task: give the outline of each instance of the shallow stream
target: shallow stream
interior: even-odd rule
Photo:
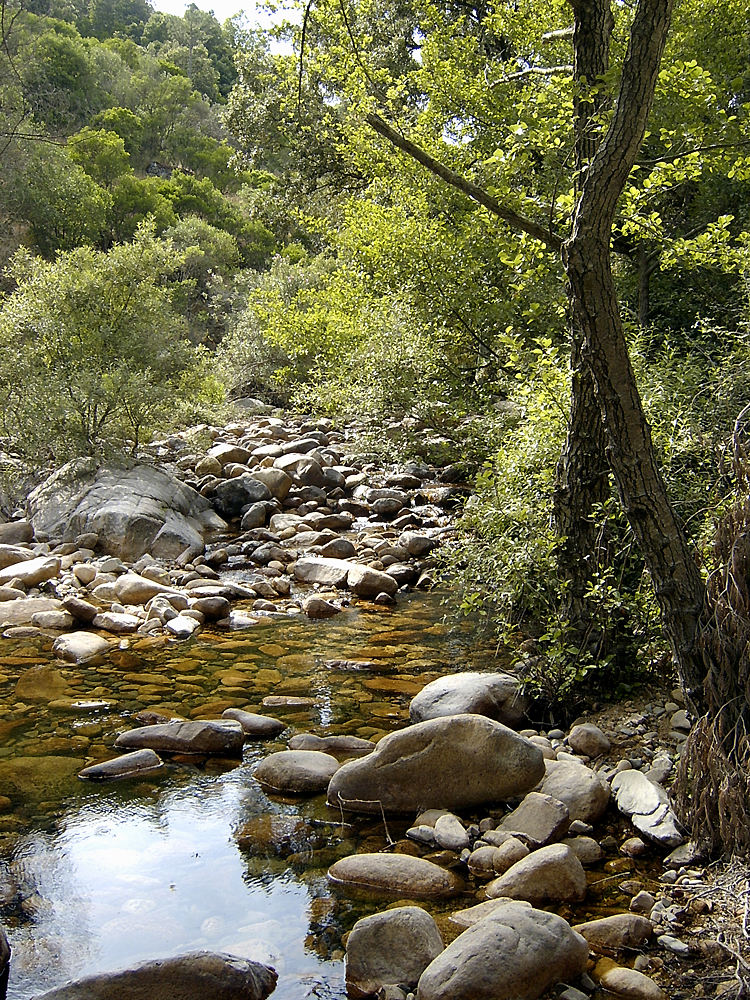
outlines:
[[[284,748],[292,733],[349,734],[374,739],[407,723],[409,700],[427,681],[452,670],[488,667],[493,651],[475,644],[472,629],[448,629],[439,592],[403,597],[394,611],[363,604],[324,622],[285,616],[240,632],[223,633],[206,630],[188,644],[150,638],[127,638],[101,666],[60,668],[70,688],[63,697],[21,701],[16,694],[16,681],[29,667],[52,661],[50,636],[0,643],[0,795],[11,799],[0,812],[0,917],[13,947],[9,999],[30,998],[68,979],[149,959],[202,949],[230,952],[274,965],[278,972],[277,1000],[344,997],[342,935],[359,916],[384,906],[382,900],[352,900],[330,890],[325,871],[336,858],[361,850],[378,850],[403,836],[407,821],[345,820],[325,805],[323,796],[290,800],[267,796],[252,776],[253,764],[263,755]],[[243,761],[174,757],[159,774],[107,784],[85,783],[76,776],[84,763],[114,755],[110,747],[117,733],[135,724],[128,716],[147,708],[192,718],[215,718],[230,704],[282,718],[290,727],[275,741],[246,743]],[[377,668],[362,672],[330,668],[326,660],[370,660]],[[263,698],[277,696],[311,698],[310,706],[263,707]]]

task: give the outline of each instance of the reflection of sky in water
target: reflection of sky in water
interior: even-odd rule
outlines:
[[[169,791],[153,802],[125,798],[110,788],[90,797],[77,811],[66,816],[58,833],[30,835],[17,850],[11,871],[34,903],[34,919],[10,933],[14,951],[9,998],[29,998],[67,979],[194,950],[225,951],[274,966],[280,976],[274,998],[297,1000],[325,981],[325,996],[343,996],[343,965],[323,962],[303,947],[309,927],[310,886],[318,876],[303,884],[277,860],[250,859],[237,848],[233,834],[248,816],[258,813],[268,804],[244,767],[221,777],[204,777]]]

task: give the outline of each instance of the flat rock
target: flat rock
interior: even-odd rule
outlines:
[[[42,629],[57,630],[61,631],[72,627],[74,623],[74,618],[66,611],[62,609],[55,609],[46,611],[38,611],[32,615],[32,625]]]
[[[546,902],[581,901],[585,898],[587,886],[585,873],[580,862],[569,848],[559,843],[539,849],[515,864],[497,879],[487,885],[486,892],[491,899],[505,896],[538,904]]]
[[[635,950],[643,948],[648,942],[653,932],[652,924],[648,919],[635,913],[621,913],[575,925],[574,929],[586,939],[592,951],[605,955],[615,955],[624,950]]]
[[[71,694],[72,689],[62,673],[50,665],[46,664],[32,667],[23,672],[16,683],[15,694],[20,701],[33,702],[48,702]]]
[[[291,750],[316,750],[334,754],[345,754],[353,756],[363,756],[372,752],[377,745],[372,741],[352,736],[338,735],[322,737],[309,733],[304,733],[293,736],[289,741],[288,745]]]
[[[232,719],[204,721],[178,721],[137,728],[120,734],[115,741],[115,747],[127,749],[142,749],[147,748],[159,751],[174,753],[212,753],[234,755],[241,755],[244,742],[244,735],[241,724]]]
[[[265,1000],[275,989],[277,973],[267,966],[232,955],[206,952],[194,952],[183,955],[148,962],[123,971],[94,975],[44,993],[36,1000],[200,1000]]]
[[[137,616],[125,613],[111,612],[101,612],[92,621],[92,627],[118,635],[121,634],[129,634],[135,632],[142,623],[142,620]]]
[[[301,582],[316,583],[328,587],[345,588],[347,579],[352,563],[339,559],[325,558],[315,558],[311,556],[306,556],[298,559],[295,565],[295,578]]]
[[[59,557],[55,556],[44,555],[10,565],[0,570],[0,585],[6,584],[14,579],[19,581],[27,588],[33,587],[58,576],[61,566],[61,561]]]
[[[82,663],[103,657],[110,651],[110,642],[106,639],[91,632],[77,631],[56,638],[53,644],[53,653],[62,660],[73,663]]]
[[[328,877],[333,884],[358,889],[377,890],[397,896],[415,899],[446,898],[456,895],[463,890],[463,882],[454,873],[428,861],[405,854],[364,853],[349,856],[338,861],[329,869]]]
[[[79,778],[93,780],[107,780],[149,774],[163,767],[163,762],[153,750],[145,749],[125,754],[113,759],[91,765],[79,772]]]
[[[31,624],[34,615],[41,612],[61,609],[61,603],[56,599],[37,597],[27,597],[22,592],[16,600],[0,602],[0,624],[20,626]]]
[[[140,605],[145,604],[159,593],[169,595],[177,593],[176,588],[165,585],[132,572],[128,572],[120,576],[115,582],[115,592],[119,601],[123,604]]]
[[[610,793],[609,785],[601,780],[591,769],[581,764],[545,760],[545,777],[537,790],[563,802],[568,808],[571,822],[577,820],[592,824],[597,822],[605,812],[609,801]]]
[[[178,614],[174,617],[166,621],[164,626],[165,630],[178,639],[186,639],[193,635],[200,627],[200,623],[197,619],[187,615]]]
[[[404,905],[359,919],[346,940],[346,984],[348,996],[356,1000],[370,996],[386,985],[395,983],[413,990],[424,970],[442,952],[444,945],[440,932],[433,918],[422,908]]]
[[[3,794],[11,798],[14,804],[22,805],[61,798],[79,792],[77,774],[84,765],[84,760],[79,758],[55,756],[30,756],[0,759],[0,788]]]
[[[312,750],[288,750],[272,754],[262,760],[256,767],[254,773],[255,778],[263,784],[277,791],[299,794],[317,793],[326,789],[331,778],[341,766],[336,758],[329,754]]]
[[[457,810],[522,795],[536,784],[542,775],[544,763],[541,751],[527,740],[501,724],[478,715],[459,715],[422,722],[382,738],[373,753],[361,759],[344,764],[332,780],[328,792],[328,804],[362,812],[410,812],[435,806],[450,810]]]
[[[509,674],[498,673],[465,672],[439,678],[427,684],[411,702],[409,711],[412,722],[419,722],[434,718],[468,713],[486,716],[513,728],[521,723],[529,703],[527,698],[521,694],[518,679]]]
[[[30,549],[14,544],[7,544],[4,540],[0,545],[0,569],[20,563],[24,561],[29,561],[35,558],[35,554]],[[6,525],[0,525],[0,530],[8,526]]]
[[[518,807],[502,819],[499,830],[524,833],[531,837],[542,846],[561,839],[567,831],[570,822],[568,808],[563,802],[548,795],[536,792],[529,792]]]
[[[239,722],[246,737],[267,738],[273,738],[286,728],[286,723],[272,717],[257,714],[230,707],[222,711],[222,718],[233,720]]]
[[[668,801],[665,790],[653,782],[638,770],[633,769],[617,772],[612,781],[612,789],[618,809],[627,816],[634,814],[648,815],[654,812],[662,805]]]
[[[557,982],[575,979],[585,971],[588,957],[588,944],[563,919],[555,914],[535,909],[521,902],[505,900],[491,912],[456,938],[427,968],[420,978],[417,993],[418,1000],[534,1000]]]

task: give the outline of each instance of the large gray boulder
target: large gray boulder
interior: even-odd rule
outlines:
[[[465,672],[439,678],[427,684],[410,704],[410,717],[415,723],[439,717],[468,713],[487,716],[512,728],[520,724],[529,705],[528,698],[521,693],[518,678],[506,673]]]
[[[82,533],[96,533],[100,550],[132,563],[147,552],[157,558],[174,559],[188,548],[196,554],[203,551],[207,534],[227,527],[205,498],[166,472],[147,465],[135,464],[131,466],[98,465],[95,459],[79,459],[65,465],[31,493],[28,498],[29,513],[37,534],[43,532],[51,538],[72,541]]]
[[[522,902],[508,901],[460,935],[430,964],[420,978],[417,993],[418,1000],[535,1000],[551,986],[560,981],[570,981],[585,971],[588,957],[588,944],[561,917],[532,907]]]
[[[431,807],[458,810],[522,795],[534,787],[544,772],[544,762],[541,750],[505,726],[479,715],[458,715],[426,721],[388,735],[379,741],[375,751],[364,758],[344,764],[331,780],[328,791],[328,804],[360,812],[390,812],[405,813]]]
[[[200,1000],[265,1000],[275,989],[277,974],[272,968],[236,956],[209,952],[193,952],[181,956],[148,962],[126,970],[91,976],[44,993],[36,1000]]]
[[[402,906],[359,919],[348,936],[346,947],[346,984],[348,996],[356,1000],[370,996],[386,984],[397,984],[414,989],[425,968],[443,951],[444,945],[440,932],[433,918],[423,909],[413,906]]]

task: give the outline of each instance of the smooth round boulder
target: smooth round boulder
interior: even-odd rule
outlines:
[[[590,950],[600,954],[613,956],[624,950],[635,950],[643,948],[648,942],[654,931],[650,919],[632,912],[625,912],[575,925],[575,930],[587,940]]]
[[[222,718],[239,722],[246,737],[265,738],[273,738],[286,728],[286,724],[278,719],[253,713],[230,707],[222,711]]]
[[[598,726],[590,723],[582,723],[572,728],[568,737],[568,742],[571,748],[577,753],[585,755],[592,759],[609,752],[611,748],[611,742]]]
[[[300,733],[292,737],[288,744],[290,750],[317,750],[335,754],[345,754],[353,756],[361,756],[371,753],[377,745],[372,741],[348,735],[337,735],[321,737],[311,733]]]
[[[548,902],[581,901],[586,897],[587,883],[585,873],[579,860],[567,846],[560,844],[540,848],[516,863],[502,875],[486,886],[487,897],[496,898],[504,896],[537,904]]]
[[[334,884],[345,888],[362,889],[413,899],[448,898],[456,895],[463,890],[463,881],[452,872],[426,860],[404,854],[364,853],[349,856],[338,861],[329,869],[328,878]]]
[[[504,817],[498,829],[515,833],[524,833],[543,846],[562,838],[567,831],[570,823],[568,808],[564,803],[550,796],[535,792],[529,792],[517,808]]]
[[[604,971],[600,978],[600,985],[617,1000],[668,1000],[668,996],[653,980],[636,970],[623,967],[615,966]]]
[[[345,763],[330,782],[327,801],[333,806],[366,813],[394,812],[407,813],[432,807],[455,811],[522,795],[534,787],[544,773],[544,761],[541,751],[527,740],[503,725],[479,715],[465,714],[426,721],[392,733],[380,740],[374,752],[361,759]]]
[[[72,690],[68,682],[60,671],[47,664],[32,667],[23,672],[16,683],[15,694],[19,701],[39,703],[48,702],[62,697],[71,694]]]
[[[329,754],[313,750],[288,750],[269,755],[255,767],[254,777],[264,785],[276,791],[297,794],[314,794],[326,789],[332,777],[340,767],[338,760]]]
[[[94,975],[43,993],[37,1000],[198,1000],[265,1000],[275,989],[277,973],[270,967],[232,955],[207,952],[194,952],[183,955],[148,962],[123,971]]]
[[[610,796],[610,789],[608,784],[600,779],[591,769],[581,764],[545,760],[545,778],[537,790],[563,802],[568,808],[571,822],[578,820],[591,824],[596,823],[606,811]]]
[[[358,596],[375,598],[382,592],[394,597],[398,590],[398,584],[394,578],[388,574],[371,568],[372,567],[355,564],[349,569],[347,577],[347,587]]]
[[[399,984],[413,990],[426,967],[443,951],[444,945],[440,932],[433,918],[422,908],[411,906],[393,908],[358,920],[348,937],[346,947],[346,984],[348,996],[357,1000],[370,996],[387,984]]]
[[[585,971],[588,957],[588,944],[561,917],[516,901],[505,901],[485,917],[463,932],[429,965],[420,978],[417,991],[417,1000],[535,1000],[554,983],[575,979]]]
[[[500,672],[496,673],[466,672],[439,678],[427,684],[411,702],[409,710],[411,721],[416,722],[441,717],[468,713],[482,715],[500,722],[512,728],[517,727],[522,721],[529,704],[528,698],[521,694],[519,680],[510,674]]]

